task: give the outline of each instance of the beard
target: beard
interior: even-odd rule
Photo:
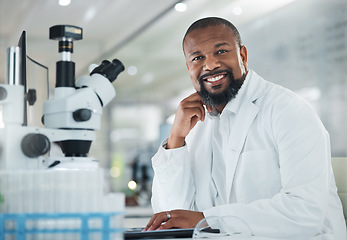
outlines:
[[[241,78],[237,79],[235,79],[233,73],[231,69],[226,70],[228,71],[222,70],[224,71],[218,71],[203,75],[198,79],[200,86],[200,91],[198,92],[202,99],[205,104],[210,106],[212,107],[216,107],[221,105],[225,105],[231,100],[235,98],[245,79],[246,75],[247,74],[243,74]],[[227,76],[229,79],[226,89],[221,92],[217,93],[212,93],[208,92],[204,85],[204,81],[203,79],[207,77],[209,75],[215,75],[220,73],[224,73],[227,72]]]

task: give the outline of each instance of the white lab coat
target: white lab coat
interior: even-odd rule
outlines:
[[[205,217],[216,216],[232,216],[246,223],[251,230],[253,235],[266,237],[298,239],[328,239],[346,240],[346,226],[332,171],[330,153],[330,142],[328,134],[315,112],[305,101],[288,90],[264,80],[253,71],[249,71],[240,92],[243,91],[242,100],[234,113],[230,113],[234,118],[228,143],[229,148],[223,149],[223,155],[229,158],[222,164],[219,159],[212,159],[212,149],[211,145],[213,121],[210,117],[206,117],[204,122],[199,122],[188,135],[185,146],[177,149],[165,150],[162,145],[152,160],[154,172],[152,203],[154,212],[177,209],[186,209],[202,211]],[[230,102],[223,111],[228,109]]]

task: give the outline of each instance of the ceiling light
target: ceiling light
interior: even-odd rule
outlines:
[[[127,72],[128,70],[128,74],[131,76],[133,76],[137,74],[138,70],[135,66],[129,66]]]
[[[178,12],[185,12],[187,9],[187,5],[184,3],[177,3],[175,6],[175,10]]]
[[[62,6],[67,6],[71,4],[71,0],[59,0],[59,5]]]
[[[232,11],[234,15],[241,15],[242,13],[242,8],[240,7],[234,7]]]
[[[133,180],[132,180],[128,182],[128,187],[129,189],[134,190],[137,188],[137,183]]]
[[[89,8],[85,14],[84,18],[85,22],[89,22],[90,21],[95,17],[96,13],[97,12],[95,7],[90,7],[92,8]]]

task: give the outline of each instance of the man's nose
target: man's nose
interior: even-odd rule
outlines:
[[[203,66],[203,70],[206,71],[211,71],[216,69],[220,67],[221,65],[216,57],[212,56],[207,56],[205,59],[204,65]]]

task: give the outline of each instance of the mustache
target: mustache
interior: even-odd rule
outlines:
[[[214,71],[201,75],[198,79],[198,80],[201,84],[206,78],[211,77],[215,75],[224,74],[226,74],[232,77],[233,79],[233,73],[231,69],[225,69],[227,70],[222,70]]]

